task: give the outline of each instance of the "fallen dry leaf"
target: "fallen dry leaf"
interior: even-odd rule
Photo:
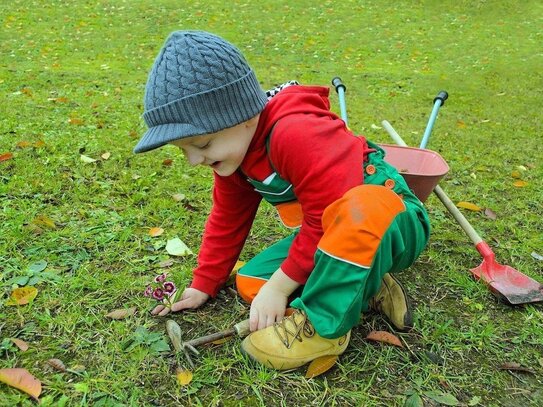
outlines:
[[[492,220],[496,220],[497,218],[497,217],[496,213],[489,208],[486,208],[484,211],[485,216],[490,219]]]
[[[524,187],[528,185],[528,181],[518,180],[513,183],[513,186],[518,187]]]
[[[110,319],[117,320],[121,320],[126,318],[135,314],[136,310],[136,307],[130,307],[132,308],[121,309],[117,309],[112,311],[105,315],[105,317]]]
[[[29,286],[15,288],[12,292],[9,299],[7,300],[6,305],[23,305],[27,304],[34,299],[38,295],[38,291],[35,287]]]
[[[181,329],[178,323],[171,319],[166,321],[166,330],[174,348],[177,352],[181,352],[183,349],[181,337]]]
[[[26,148],[32,147],[33,144],[31,142],[25,141],[19,141],[16,145],[16,147],[21,149]]]
[[[5,161],[6,161],[13,158],[13,154],[9,152],[5,153],[0,154],[0,162]]]
[[[164,161],[163,159],[162,165],[165,166],[171,166],[173,162],[173,160],[171,159],[165,159]]]
[[[232,339],[232,336],[228,337],[227,337],[216,340],[211,342],[212,345],[221,345],[227,342]]]
[[[312,378],[324,373],[334,366],[338,358],[338,355],[328,355],[326,356],[320,357],[312,361],[309,365],[304,378]]]
[[[110,152],[106,152],[102,154],[101,153],[101,157],[103,160],[107,160],[111,157],[111,153]]]
[[[180,193],[172,195],[172,197],[176,202],[180,202],[186,199],[186,196],[184,194]]]
[[[80,160],[84,163],[93,163],[97,161],[97,160],[85,155],[81,154],[80,156]]]
[[[178,368],[176,372],[176,376],[178,383],[182,386],[188,385],[192,380],[193,376],[193,374],[191,371],[187,370],[180,369]]]
[[[518,179],[520,179],[522,176],[519,170],[513,170],[511,174],[512,177]]]
[[[516,362],[504,362],[499,368],[499,369],[513,371],[518,371],[528,373],[535,374],[535,370],[525,367],[524,367],[520,364]]]
[[[59,359],[54,358],[50,359],[45,363],[57,370],[62,372],[66,372],[66,368],[65,364]]]
[[[398,337],[388,332],[384,331],[372,331],[367,335],[366,339],[373,341],[385,343],[395,346],[403,348],[403,345]]]
[[[28,394],[37,400],[40,394],[42,389],[41,382],[37,379],[27,370],[23,368],[6,368],[4,369],[0,369],[0,381],[10,386],[18,389]]]
[[[457,207],[467,209],[473,211],[480,211],[483,209],[478,206],[474,204],[469,202],[461,201],[456,204]]]
[[[57,228],[56,224],[52,219],[45,215],[39,215],[31,221],[36,226],[48,228],[53,230]]]
[[[161,261],[158,265],[158,267],[163,268],[167,268],[172,266],[175,262],[171,259],[166,259],[168,260]]]
[[[83,120],[79,118],[77,118],[73,117],[75,118],[70,118],[68,121],[69,124],[74,125],[81,125],[83,124]]]
[[[149,235],[153,237],[157,237],[163,234],[164,233],[164,229],[159,227],[154,227],[149,230]]]
[[[16,338],[11,338],[11,341],[23,352],[25,352],[29,347],[28,343],[20,339]]]

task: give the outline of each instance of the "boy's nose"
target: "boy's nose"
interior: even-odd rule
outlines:
[[[191,152],[185,152],[186,157],[192,167],[203,163],[205,159],[203,155],[193,151]]]

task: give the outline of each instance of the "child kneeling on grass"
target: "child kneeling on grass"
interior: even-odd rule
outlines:
[[[342,354],[349,343],[351,328],[359,322],[360,313],[372,308],[384,314],[397,329],[406,330],[412,326],[412,317],[405,291],[391,274],[411,266],[426,245],[430,229],[426,211],[395,169],[383,160],[383,150],[363,137],[353,135],[340,118],[330,111],[327,87],[299,86],[294,80],[265,93],[252,70],[238,49],[220,37],[201,31],[176,31],[169,36],[154,63],[146,85],[144,119],[149,128],[133,151],[139,154],[171,143],[180,148],[191,165],[210,166],[214,173],[213,204],[205,229],[192,282],[171,307],[157,306],[151,313],[160,315],[200,306],[215,295],[228,278],[245,242],[262,198],[275,206],[284,225],[296,229],[292,235],[276,243],[249,261],[237,274],[236,285],[241,297],[250,303],[250,334],[242,343],[243,351],[262,364],[277,369],[288,369],[301,366],[321,356]],[[286,314],[287,306],[294,310]]]

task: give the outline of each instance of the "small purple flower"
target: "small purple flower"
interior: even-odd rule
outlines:
[[[159,288],[155,288],[152,294],[152,297],[157,300],[160,301],[164,299],[164,293],[163,289]]]
[[[149,285],[148,285],[145,290],[144,292],[144,296],[147,297],[151,297],[151,296],[153,293],[153,287]]]
[[[163,282],[166,278],[167,277],[167,273],[163,273],[161,274],[156,276],[154,280],[157,283]]]
[[[174,283],[170,281],[163,283],[163,287],[164,293],[170,295],[174,293],[176,289],[176,287]]]

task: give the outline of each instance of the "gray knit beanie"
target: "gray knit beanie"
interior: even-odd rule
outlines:
[[[220,37],[203,31],[177,31],[170,34],[155,61],[148,78],[145,93],[143,118],[149,128],[134,149],[135,153],[145,152],[162,146],[173,140],[216,132],[234,126],[250,119],[262,111],[267,101],[266,94],[261,88],[254,73],[238,49]]]

